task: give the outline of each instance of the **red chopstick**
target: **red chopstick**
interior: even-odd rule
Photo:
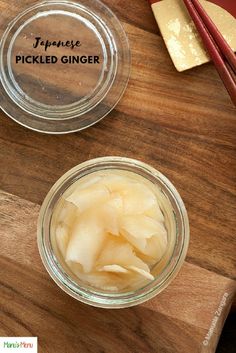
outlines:
[[[234,72],[236,73],[236,57],[234,52],[228,44],[220,32],[217,27],[208,15],[207,13],[204,9],[201,4],[198,0],[192,0],[192,2],[207,27],[208,30],[214,38],[215,41],[219,47],[222,52],[222,53],[226,58],[231,66]]]
[[[205,46],[208,51],[215,66],[235,106],[236,106],[236,81],[233,73],[236,73],[236,59],[234,53],[219,31],[215,25],[209,17],[201,5],[198,0],[183,0],[193,20],[200,35]],[[227,66],[229,64],[230,68]]]

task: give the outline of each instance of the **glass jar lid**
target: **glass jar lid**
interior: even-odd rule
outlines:
[[[0,104],[2,109],[13,119],[19,123],[31,129],[47,133],[67,133],[80,130],[94,124],[108,114],[120,99],[126,87],[130,69],[130,55],[127,37],[117,17],[103,4],[97,0],[71,2],[62,0],[49,1],[37,2],[30,7],[21,6],[20,12],[8,25],[2,36],[0,47],[0,70],[1,76],[0,89],[1,97]],[[3,22],[0,27],[5,27]]]

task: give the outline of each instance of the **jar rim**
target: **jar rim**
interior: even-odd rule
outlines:
[[[154,168],[147,164],[134,159],[122,157],[114,157],[103,157],[97,158],[81,163],[68,171],[52,186],[43,203],[40,212],[38,222],[38,246],[41,258],[45,267],[49,274],[61,289],[71,296],[80,301],[93,306],[105,308],[121,308],[133,306],[144,302],[152,298],[166,288],[178,273],[183,263],[187,253],[190,235],[188,215],[182,199],[175,187],[164,175]],[[49,213],[53,198],[59,199],[62,194],[61,188],[70,180],[72,181],[68,187],[74,183],[73,178],[78,177],[80,178],[93,172],[106,169],[118,169],[129,170],[135,173],[142,171],[162,183],[172,199],[172,202],[175,207],[175,220],[179,219],[181,234],[177,235],[181,241],[179,250],[175,257],[172,256],[163,270],[153,281],[138,289],[133,291],[118,293],[105,293],[95,289],[90,290],[80,286],[74,281],[70,277],[65,271],[57,260],[50,245],[50,224],[45,220]]]

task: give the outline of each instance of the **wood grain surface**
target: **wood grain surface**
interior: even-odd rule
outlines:
[[[223,323],[231,305],[236,288],[235,281],[186,262],[180,273],[170,286],[156,298],[135,308],[119,310],[108,310],[92,308],[77,302],[64,293],[49,279],[41,262],[36,245],[36,228],[39,206],[12,195],[0,192],[0,236],[1,240],[0,259],[1,318],[0,335],[39,336],[40,352],[72,353],[76,352],[143,353],[166,352],[176,353],[189,352],[214,352]],[[214,329],[206,343],[206,337],[216,317],[217,319]],[[215,315],[218,310],[220,315]]]
[[[13,195],[2,193],[0,199],[0,282],[0,335],[40,335],[40,353],[103,352],[107,353],[204,352],[202,342],[212,318],[212,310],[217,308],[223,294],[228,290],[232,294],[208,350],[213,353],[234,291],[232,281],[235,276],[236,182],[236,111],[211,63],[180,74],[175,69],[169,57],[147,1],[137,0],[131,3],[124,0],[105,0],[122,21],[130,42],[132,57],[132,66],[130,82],[124,96],[113,112],[97,125],[79,133],[62,136],[49,136],[36,133],[19,126],[0,111],[0,189]],[[139,159],[152,165],[166,175],[174,184],[182,196],[189,213],[191,232],[190,246],[184,268],[171,287],[155,299],[154,311],[151,303],[132,309],[106,312],[84,306],[65,295],[52,283],[41,264],[36,247],[35,232],[35,220],[39,207],[52,184],[66,171],[77,164],[88,159],[108,155],[124,156]],[[0,20],[11,18],[20,3],[14,0],[14,7],[6,1],[0,0]],[[194,287],[199,295],[204,287],[208,288],[204,298],[199,299],[184,283],[191,276],[192,270],[195,274]],[[204,308],[209,309],[209,315],[202,327],[201,318],[205,313]],[[179,302],[175,303],[172,292],[179,293]],[[173,315],[178,303],[181,313]],[[170,315],[165,311],[174,302]],[[188,322],[198,315],[199,321]],[[218,296],[213,296],[216,287]],[[189,295],[184,296],[183,288]]]

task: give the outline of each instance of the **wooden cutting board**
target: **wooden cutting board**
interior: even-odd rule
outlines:
[[[38,336],[40,348],[39,352],[58,353],[91,352],[144,353],[165,352],[181,353],[214,352],[225,319],[229,311],[236,288],[234,281],[198,266],[190,264],[186,262],[178,276],[168,288],[154,299],[146,303],[130,309],[110,310],[93,308],[80,303],[71,298],[60,290],[49,277],[42,266],[36,243],[36,223],[40,206],[1,191],[0,196],[0,237],[1,241],[0,254],[0,300],[1,308],[0,335]]]
[[[10,120],[4,113],[0,112],[0,203],[0,336],[39,336],[40,353],[180,353],[214,352],[225,318],[228,313],[236,290],[234,280],[236,243],[235,239],[236,219],[235,177],[236,171],[236,112],[213,66],[209,64],[181,74],[177,73],[169,57],[147,1],[104,0],[122,21],[129,38],[132,52],[132,66],[130,83],[124,97],[113,112],[100,123],[80,133],[64,136],[48,136],[29,131]],[[178,189],[188,209],[191,229],[190,245],[185,264],[175,280],[164,292],[148,303],[130,309],[112,310],[95,309],[79,303],[62,292],[50,279],[40,261],[36,243],[36,221],[40,205],[52,184],[67,170],[85,160],[106,155],[118,155],[139,159],[152,165],[166,175]],[[19,5],[19,1],[0,0],[0,28],[2,18],[10,18]],[[23,0],[30,4],[32,0]]]

